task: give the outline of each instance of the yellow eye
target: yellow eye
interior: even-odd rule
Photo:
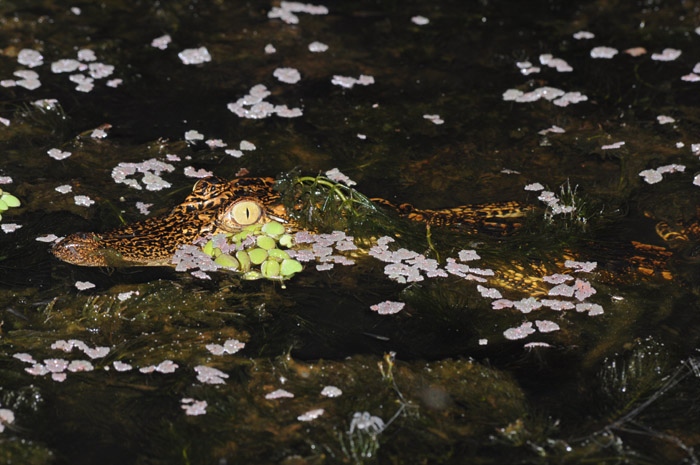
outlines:
[[[230,216],[238,225],[247,226],[256,223],[262,215],[262,210],[258,204],[249,200],[244,200],[235,204],[231,209]]]

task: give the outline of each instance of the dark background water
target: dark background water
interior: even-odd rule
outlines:
[[[697,463],[698,433],[698,235],[667,244],[653,230],[660,220],[680,229],[698,220],[699,188],[692,183],[700,164],[690,145],[700,143],[697,83],[681,81],[700,59],[699,13],[696,2],[521,2],[485,1],[350,1],[326,3],[329,15],[300,14],[297,26],[266,17],[273,4],[260,1],[84,2],[3,2],[0,6],[0,79],[14,79],[20,49],[37,49],[44,57],[38,89],[0,88],[0,115],[11,123],[0,127],[1,173],[14,181],[1,187],[21,199],[23,206],[3,214],[2,222],[22,224],[16,232],[0,234],[0,308],[2,312],[0,407],[14,411],[15,421],[0,434],[0,460],[9,463],[620,463]],[[281,289],[275,282],[246,282],[231,274],[215,273],[209,282],[167,269],[88,269],[57,262],[37,236],[101,230],[143,218],[135,202],[153,203],[152,214],[166,212],[185,197],[195,180],[182,174],[188,164],[231,179],[244,167],[253,176],[274,176],[295,169],[311,175],[336,167],[356,181],[359,192],[429,209],[514,200],[538,206],[522,232],[506,238],[434,230],[433,239],[443,258],[474,247],[484,257],[479,266],[507,270],[543,262],[553,267],[566,253],[597,262],[600,270],[588,276],[606,313],[593,317],[577,312],[494,310],[470,282],[454,277],[401,285],[384,276],[382,263],[365,256],[356,266],[320,272],[310,266]],[[50,349],[61,338],[112,348],[108,357],[94,360],[95,372],[70,373],[63,383],[29,375],[14,353],[27,352],[37,359],[86,357]],[[170,153],[183,158],[163,176],[173,187],[160,191],[136,190],[114,182],[110,173],[120,162],[139,162]],[[75,56],[80,48],[93,49],[99,61],[116,66],[113,75],[96,81],[92,93],[78,92],[65,74],[51,74],[50,62]],[[587,223],[543,218],[544,206],[524,186],[537,181],[556,193],[568,181],[586,203]],[[270,88],[270,102],[304,109],[302,118],[241,119],[226,108],[260,82]],[[584,93],[588,101],[561,108],[545,101],[518,103],[502,100],[506,89],[532,90],[543,85]],[[674,278],[648,277],[634,267],[632,241],[663,247],[674,254],[663,265]],[[183,134],[191,128],[236,148],[243,139],[258,147],[237,159],[202,143],[186,145]],[[510,342],[503,331],[537,319],[555,320],[562,330]],[[544,52],[566,60],[575,70],[564,74],[543,65],[540,73],[522,76],[515,62],[529,60],[535,66]],[[366,412],[393,422],[380,434],[348,433],[354,412]],[[117,359],[141,368],[167,359],[180,365],[174,374],[105,371]],[[665,174],[661,183],[646,185],[638,172],[673,163],[686,165],[685,173]],[[193,369],[198,365],[214,366],[230,376],[223,385],[200,384]],[[206,46],[213,61],[185,66],[176,56],[183,48]],[[330,83],[334,75],[373,75],[375,84],[345,89]],[[236,355],[214,356],[204,346],[233,338],[247,343]],[[422,228],[405,226],[403,246],[429,254]],[[368,307],[386,299],[406,302],[406,309],[393,316],[376,315]],[[187,417],[179,404],[187,397],[208,401],[207,415]],[[298,84],[282,84],[272,76],[276,67],[296,67],[303,77]],[[611,60],[590,58],[590,49],[605,44],[621,51]],[[61,111],[40,111],[30,103],[41,98],[57,98]],[[650,57],[668,47],[684,51],[676,61],[660,62]],[[294,399],[266,400],[264,395],[280,387],[295,393]],[[325,384],[339,386],[345,394],[333,400],[318,395]],[[325,408],[324,416],[305,424],[296,417],[313,408]],[[168,32],[173,40],[165,51],[151,47],[150,41]],[[105,139],[90,139],[91,130],[105,123],[113,125]],[[60,162],[45,153],[54,146],[73,154]],[[89,195],[96,203],[88,208],[73,204],[73,195]],[[325,53],[309,53],[307,45],[316,39],[330,46]],[[571,36],[582,29],[595,33],[595,39],[577,40]],[[633,58],[622,51],[643,46],[649,53]],[[562,134],[537,134],[554,124],[567,130]],[[97,287],[78,292],[75,281],[92,281]],[[410,22],[415,14],[430,18],[424,27]],[[439,114],[445,124],[435,126],[424,114]],[[74,188],[67,196],[53,190],[64,183]],[[659,125],[657,115],[673,116],[675,123]],[[621,149],[601,150],[601,146],[625,140]],[[124,81],[117,89],[104,86],[113,77]],[[505,289],[506,296],[516,300],[527,294]],[[534,341],[549,343],[547,348],[524,348]],[[140,292],[121,302],[119,292]],[[264,54],[268,42],[278,51]]]

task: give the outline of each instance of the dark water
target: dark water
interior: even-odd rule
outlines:
[[[0,407],[15,416],[0,435],[0,463],[285,463],[696,463],[700,432],[698,239],[700,164],[691,144],[699,144],[698,83],[681,80],[700,60],[700,13],[695,2],[517,2],[330,1],[327,15],[298,14],[298,25],[267,18],[271,2],[192,1],[72,3],[11,1],[0,3],[0,80],[17,80],[19,50],[32,49],[43,54],[38,88],[0,87],[1,145],[0,175],[13,178],[1,188],[20,198],[22,206],[2,213],[2,224],[17,223],[23,227],[0,235]],[[313,263],[281,287],[274,281],[244,281],[232,273],[212,273],[209,281],[166,268],[92,269],[60,263],[36,237],[102,230],[144,218],[135,202],[152,203],[151,214],[165,213],[185,197],[196,180],[185,175],[187,165],[233,179],[243,168],[252,176],[274,176],[294,170],[312,176],[336,167],[355,181],[360,193],[430,209],[516,200],[536,207],[519,231],[507,237],[433,229],[430,244],[422,226],[396,222],[397,244],[445,263],[464,249],[477,251],[482,259],[469,265],[528,276],[546,293],[541,276],[565,272],[591,285],[597,293],[582,300],[602,307],[602,315],[543,307],[526,313],[512,307],[495,310],[472,282],[454,275],[401,284],[384,275],[385,263],[365,255],[352,266],[317,272]],[[76,57],[79,49],[92,49],[98,62],[114,65],[113,75],[95,80],[91,92],[79,92],[67,73],[51,73],[51,62]],[[226,108],[259,83],[268,87],[270,103],[304,110],[300,118],[243,119]],[[175,167],[160,175],[172,186],[157,192],[116,183],[111,172],[121,162],[141,163],[154,157]],[[28,353],[35,359],[90,360],[95,370],[68,374],[63,382],[27,373],[17,354]],[[503,100],[508,88],[526,92],[546,86],[586,95],[586,101],[561,107],[543,99],[528,104]],[[577,210],[555,216],[526,184],[539,183]],[[50,345],[72,338],[110,351],[92,360],[77,349],[65,354]],[[182,50],[204,46],[211,55],[210,62],[186,66],[177,56]],[[483,284],[515,302],[529,297],[526,291],[496,280]],[[333,76],[373,76],[374,84],[347,89],[330,83]],[[204,364],[228,375],[222,384],[202,384],[194,370]],[[205,347],[232,339],[246,343],[236,354],[214,355]],[[663,173],[661,182],[647,184],[639,172],[675,164],[685,171]],[[387,299],[407,304],[397,315],[377,315],[369,307]],[[189,129],[229,144],[224,149],[184,141]],[[206,415],[187,416],[182,407],[185,397],[207,402]],[[574,70],[563,73],[539,63],[542,53],[565,60]],[[279,67],[298,68],[302,80],[292,85],[272,76]],[[564,268],[565,258],[598,262],[590,274]],[[173,373],[139,373],[139,369],[168,360],[179,365]],[[531,322],[534,332],[523,339],[509,339],[507,330]],[[224,153],[244,139],[257,147],[238,158]],[[619,51],[612,59],[591,58],[590,50],[602,45]],[[684,237],[666,241],[654,231],[661,222]],[[671,62],[651,58],[667,47],[683,51]],[[167,33],[173,40],[164,51],[151,46],[152,40]],[[31,104],[38,99],[57,99],[60,106],[50,111]],[[524,76],[515,63],[528,61],[542,71]],[[265,399],[276,388],[293,392],[295,398]],[[105,139],[90,138],[93,128],[111,124]],[[297,417],[320,407],[325,413],[307,423]],[[344,392],[335,399],[319,395],[329,384]],[[95,202],[89,207],[75,205],[74,195],[87,195]],[[72,154],[58,161],[46,154],[53,147]],[[324,53],[309,52],[313,40],[329,45]],[[642,46],[648,52],[635,58],[624,50]],[[582,29],[596,34],[591,40],[572,38]],[[90,281],[96,287],[79,292],[76,281]],[[117,372],[114,361],[131,364],[131,371]],[[417,14],[430,19],[425,26],[410,21]],[[538,134],[556,124],[566,132]],[[557,323],[550,333],[534,322]],[[116,89],[105,85],[111,78],[124,81]],[[63,184],[73,187],[66,195],[54,190]],[[436,115],[445,122],[437,125],[423,115]],[[675,119],[662,125],[659,115]]]

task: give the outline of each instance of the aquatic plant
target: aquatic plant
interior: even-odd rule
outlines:
[[[380,209],[367,197],[350,187],[340,182],[336,182],[322,175],[314,177],[308,176],[297,176],[294,172],[279,177],[275,188],[282,194],[282,199],[287,211],[293,219],[306,229],[324,232],[339,231],[349,231],[354,235],[358,235],[362,238],[366,238],[377,233],[376,229],[391,222],[391,218]]]

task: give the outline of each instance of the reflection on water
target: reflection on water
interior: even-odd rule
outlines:
[[[22,204],[1,212],[0,297],[2,316],[0,403],[0,460],[4,463],[382,463],[390,461],[522,463],[697,463],[698,438],[698,287],[699,187],[697,12],[693,3],[545,2],[523,8],[522,2],[334,2],[323,5],[259,2],[90,2],[67,7],[50,1],[5,2],[1,5],[0,124],[0,184]],[[78,231],[102,231],[169,211],[189,194],[197,178],[209,172],[225,178],[325,173],[334,168],[357,183],[358,192],[425,211],[477,204],[476,217],[512,200],[533,207],[513,233],[481,220],[479,232],[432,227],[399,219],[400,206],[347,226],[363,253],[340,251],[356,264],[317,270],[315,260],[285,283],[243,280],[236,273],[212,272],[208,281],[166,268],[84,268],[61,263],[48,253],[52,240]],[[384,302],[404,303],[397,313],[381,315],[371,309]]]

